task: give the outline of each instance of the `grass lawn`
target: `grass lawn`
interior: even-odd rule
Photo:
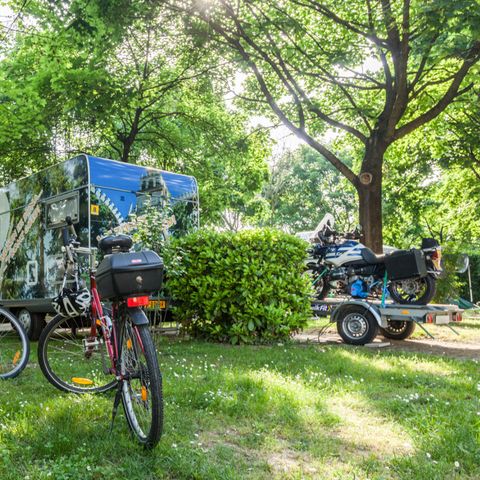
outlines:
[[[198,342],[163,339],[159,346],[165,393],[165,432],[160,444],[153,452],[145,452],[130,438],[123,413],[118,415],[113,432],[109,431],[113,394],[83,397],[61,393],[47,383],[36,364],[36,344],[32,345],[31,364],[19,378],[0,383],[0,479],[83,479],[126,478],[130,479],[179,478],[232,479],[236,478],[403,479],[480,479],[480,374],[478,361],[463,361],[434,356],[372,350],[360,347],[288,344],[262,347],[232,347]]]

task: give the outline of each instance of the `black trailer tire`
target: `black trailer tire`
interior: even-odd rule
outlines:
[[[412,335],[414,331],[416,326],[415,322],[411,321],[393,320],[388,320],[388,327],[384,328],[380,328],[380,332],[385,338],[397,340],[403,340],[408,338]]]
[[[45,319],[46,313],[31,312],[24,308],[23,309],[19,309],[14,312],[20,322],[24,328],[28,336],[31,341],[37,341],[40,336],[42,331],[46,324]]]
[[[378,332],[378,324],[372,313],[360,305],[349,305],[341,308],[337,315],[337,329],[338,333],[345,343],[353,345],[364,345],[372,342],[375,338]]]

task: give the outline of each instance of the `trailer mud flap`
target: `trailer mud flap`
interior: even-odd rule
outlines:
[[[133,324],[138,325],[136,326],[143,325],[148,325],[149,321],[147,317],[143,311],[138,307],[136,308],[130,308],[128,309],[128,313],[132,320]]]
[[[353,301],[349,301],[339,305],[335,308],[331,315],[331,322],[334,323],[338,320],[338,318],[342,311],[342,308],[353,305],[357,305],[362,307],[369,311],[374,317],[380,327],[386,328],[388,325],[387,320],[382,318],[381,314],[376,307],[366,302],[362,301]]]

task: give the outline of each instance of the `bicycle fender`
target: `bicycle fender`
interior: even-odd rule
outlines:
[[[143,310],[140,309],[142,308],[137,307],[135,308],[128,308],[128,313],[132,320],[133,324],[138,326],[141,325],[148,325],[149,321]]]

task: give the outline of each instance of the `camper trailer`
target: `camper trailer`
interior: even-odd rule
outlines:
[[[147,207],[160,209],[168,213],[168,235],[181,235],[198,226],[199,218],[198,186],[194,177],[164,171],[148,167],[129,164],[83,154],[0,188],[0,303],[13,311],[25,326],[31,339],[37,339],[45,323],[45,315],[52,312],[51,300],[58,292],[61,281],[59,272],[62,256],[61,230],[68,215],[73,221],[82,247],[96,248],[99,237],[125,223],[134,215],[139,216]]]

